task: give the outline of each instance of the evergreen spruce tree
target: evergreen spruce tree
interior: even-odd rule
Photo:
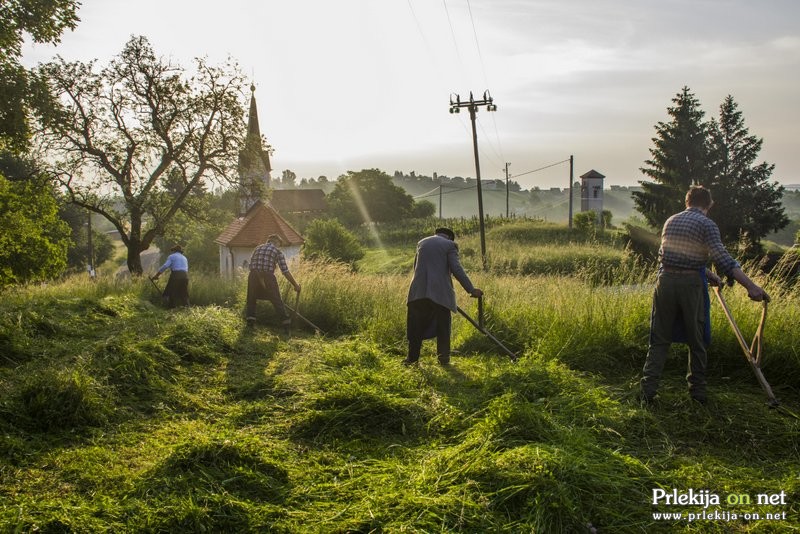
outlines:
[[[729,245],[739,244],[741,253],[751,255],[761,252],[760,239],[769,233],[784,228],[789,222],[781,202],[784,188],[775,182],[769,183],[775,165],[765,162],[755,163],[764,141],[750,134],[744,123],[742,114],[733,98],[729,94],[721,105],[718,122],[713,120],[710,127],[710,137],[712,180],[707,184],[712,191],[714,205],[708,214],[719,226],[723,242]]]
[[[704,112],[700,108],[700,103],[688,87],[684,87],[672,100],[674,106],[668,108],[668,113],[673,119],[669,122],[659,122],[656,127],[657,136],[652,139],[655,146],[649,150],[653,158],[645,161],[647,167],[639,168],[643,173],[653,179],[654,182],[640,181],[643,191],[633,193],[636,208],[652,227],[660,229],[669,216],[684,209],[685,193],[692,184],[703,184],[709,177],[708,124],[703,121]]]

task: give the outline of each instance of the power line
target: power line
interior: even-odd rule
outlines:
[[[431,51],[432,49],[423,31],[422,27],[414,9],[411,0],[407,0],[411,13],[416,25],[421,37],[430,57],[432,57]]]
[[[502,150],[498,150],[502,147],[499,146],[499,135],[497,135],[497,131],[495,131],[498,142],[497,150],[492,142],[491,142],[489,134],[486,131],[482,123],[482,121],[478,120],[478,123],[481,129],[487,139],[487,141],[493,153],[497,158],[496,160],[491,163],[495,164],[500,165],[504,159],[502,156]],[[493,121],[494,119],[494,115],[492,115]]]
[[[411,197],[415,199],[420,198],[425,198],[428,196],[434,196],[430,194],[435,192],[439,190],[441,186],[439,185],[427,192]]]
[[[492,117],[496,142],[496,146],[489,136],[481,121],[480,126],[489,144],[491,154],[481,149],[480,152],[495,165],[505,160],[496,120]],[[447,20],[461,76],[466,78],[467,70],[464,64],[453,23],[446,0],[442,0],[443,5]],[[484,61],[478,37],[476,25],[469,1],[467,1],[468,9],[477,51],[481,68],[485,83],[488,85],[488,78]],[[431,49],[420,20],[415,12],[412,0],[406,0],[418,31],[428,51],[429,57],[434,58],[433,50]],[[459,121],[467,132],[469,129],[463,121]],[[441,76],[441,69],[436,69]]]
[[[547,169],[570,161],[570,158],[554,163],[535,169],[511,176],[509,178],[514,178]]]
[[[467,0],[467,5],[474,36],[476,48],[484,79],[485,86],[489,87],[489,82],[485,63],[483,59],[474,18],[469,0]],[[492,119],[494,126],[496,139],[499,152],[498,156],[500,161],[505,161],[506,158],[504,157],[498,129],[497,126],[495,117],[492,115]]]
[[[483,145],[478,148],[481,156],[485,157],[490,160],[492,160],[493,156],[497,156],[497,153],[491,143],[491,142],[488,143],[494,154],[492,154],[483,149]],[[459,116],[459,122],[462,126],[467,134],[470,134],[470,126],[467,125],[466,120]],[[484,134],[488,137],[488,135],[483,127],[481,122],[478,121]],[[491,162],[494,165],[499,165],[499,160],[495,160]]]
[[[446,0],[443,0],[443,3],[450,30],[458,62],[462,72],[466,71],[460,54],[457,41],[452,22],[447,5]]]
[[[486,72],[485,65],[482,56],[475,24],[469,0],[466,1],[471,22],[477,50],[479,59],[484,77],[484,82],[488,88],[489,85],[488,78]]]
[[[477,185],[471,186],[464,188],[459,188],[453,189],[449,191],[444,191],[440,193],[434,193],[430,194],[426,193],[422,195],[413,197],[415,200],[419,199],[432,197],[454,193],[476,189]]]

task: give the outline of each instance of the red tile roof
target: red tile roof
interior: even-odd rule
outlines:
[[[231,222],[215,240],[217,244],[230,247],[254,247],[266,242],[269,235],[274,234],[280,236],[285,245],[300,245],[305,242],[301,235],[271,207],[258,200],[244,216],[238,218]]]

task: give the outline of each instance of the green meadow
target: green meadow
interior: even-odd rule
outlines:
[[[4,291],[0,306],[0,532],[507,532],[512,533],[793,532],[800,522],[800,291],[779,269],[765,276],[753,264],[745,269],[770,292],[763,370],[782,406],[770,409],[717,302],[712,302],[713,341],[709,353],[709,403],[704,407],[688,399],[685,347],[674,345],[656,405],[644,406],[638,402],[638,381],[647,348],[653,267],[637,259],[615,235],[583,236],[546,223],[518,221],[489,227],[487,272],[481,269],[479,238],[465,229],[459,241],[465,266],[476,285],[485,291],[486,328],[520,356],[515,364],[462,317],[453,315],[453,366],[440,368],[428,341],[418,368],[405,368],[405,299],[416,240],[426,234],[384,236],[353,269],[332,263],[300,263],[292,272],[303,287],[298,311],[321,329],[320,333],[297,322],[288,338],[279,331],[269,303],[258,304],[259,325],[249,330],[242,321],[246,282],[195,273],[191,281],[192,308],[167,311],[149,280],[73,279]],[[762,310],[738,287],[724,290],[729,305],[746,338],[754,334]],[[475,318],[477,303],[458,290],[459,305]]]

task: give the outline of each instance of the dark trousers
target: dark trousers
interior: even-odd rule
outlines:
[[[189,291],[188,293],[189,283],[188,272],[184,271],[171,271],[170,276],[163,292],[162,297],[166,298],[168,302],[168,306],[172,308],[176,306],[189,306]]]
[[[248,280],[246,306],[246,318],[255,318],[257,300],[267,300],[271,302],[277,314],[284,320],[290,319],[286,310],[281,297],[276,277],[274,273],[253,270],[249,272]]]
[[[686,336],[686,343],[689,348],[689,357],[687,377],[688,387],[691,395],[698,398],[706,398],[706,376],[707,352],[704,336],[706,317],[705,311],[703,282],[699,274],[677,274],[662,272],[658,277],[654,293],[651,317],[650,343],[641,381],[641,387],[644,394],[652,398],[656,393],[673,338],[675,320],[680,320]]]
[[[451,313],[449,309],[428,299],[420,299],[408,303],[407,314],[407,336],[409,345],[407,361],[412,363],[419,360],[423,338],[433,336],[425,334],[434,334],[437,341],[437,354],[440,362],[445,363],[449,362],[450,356],[450,325]],[[429,329],[435,324],[434,331],[430,333]]]

